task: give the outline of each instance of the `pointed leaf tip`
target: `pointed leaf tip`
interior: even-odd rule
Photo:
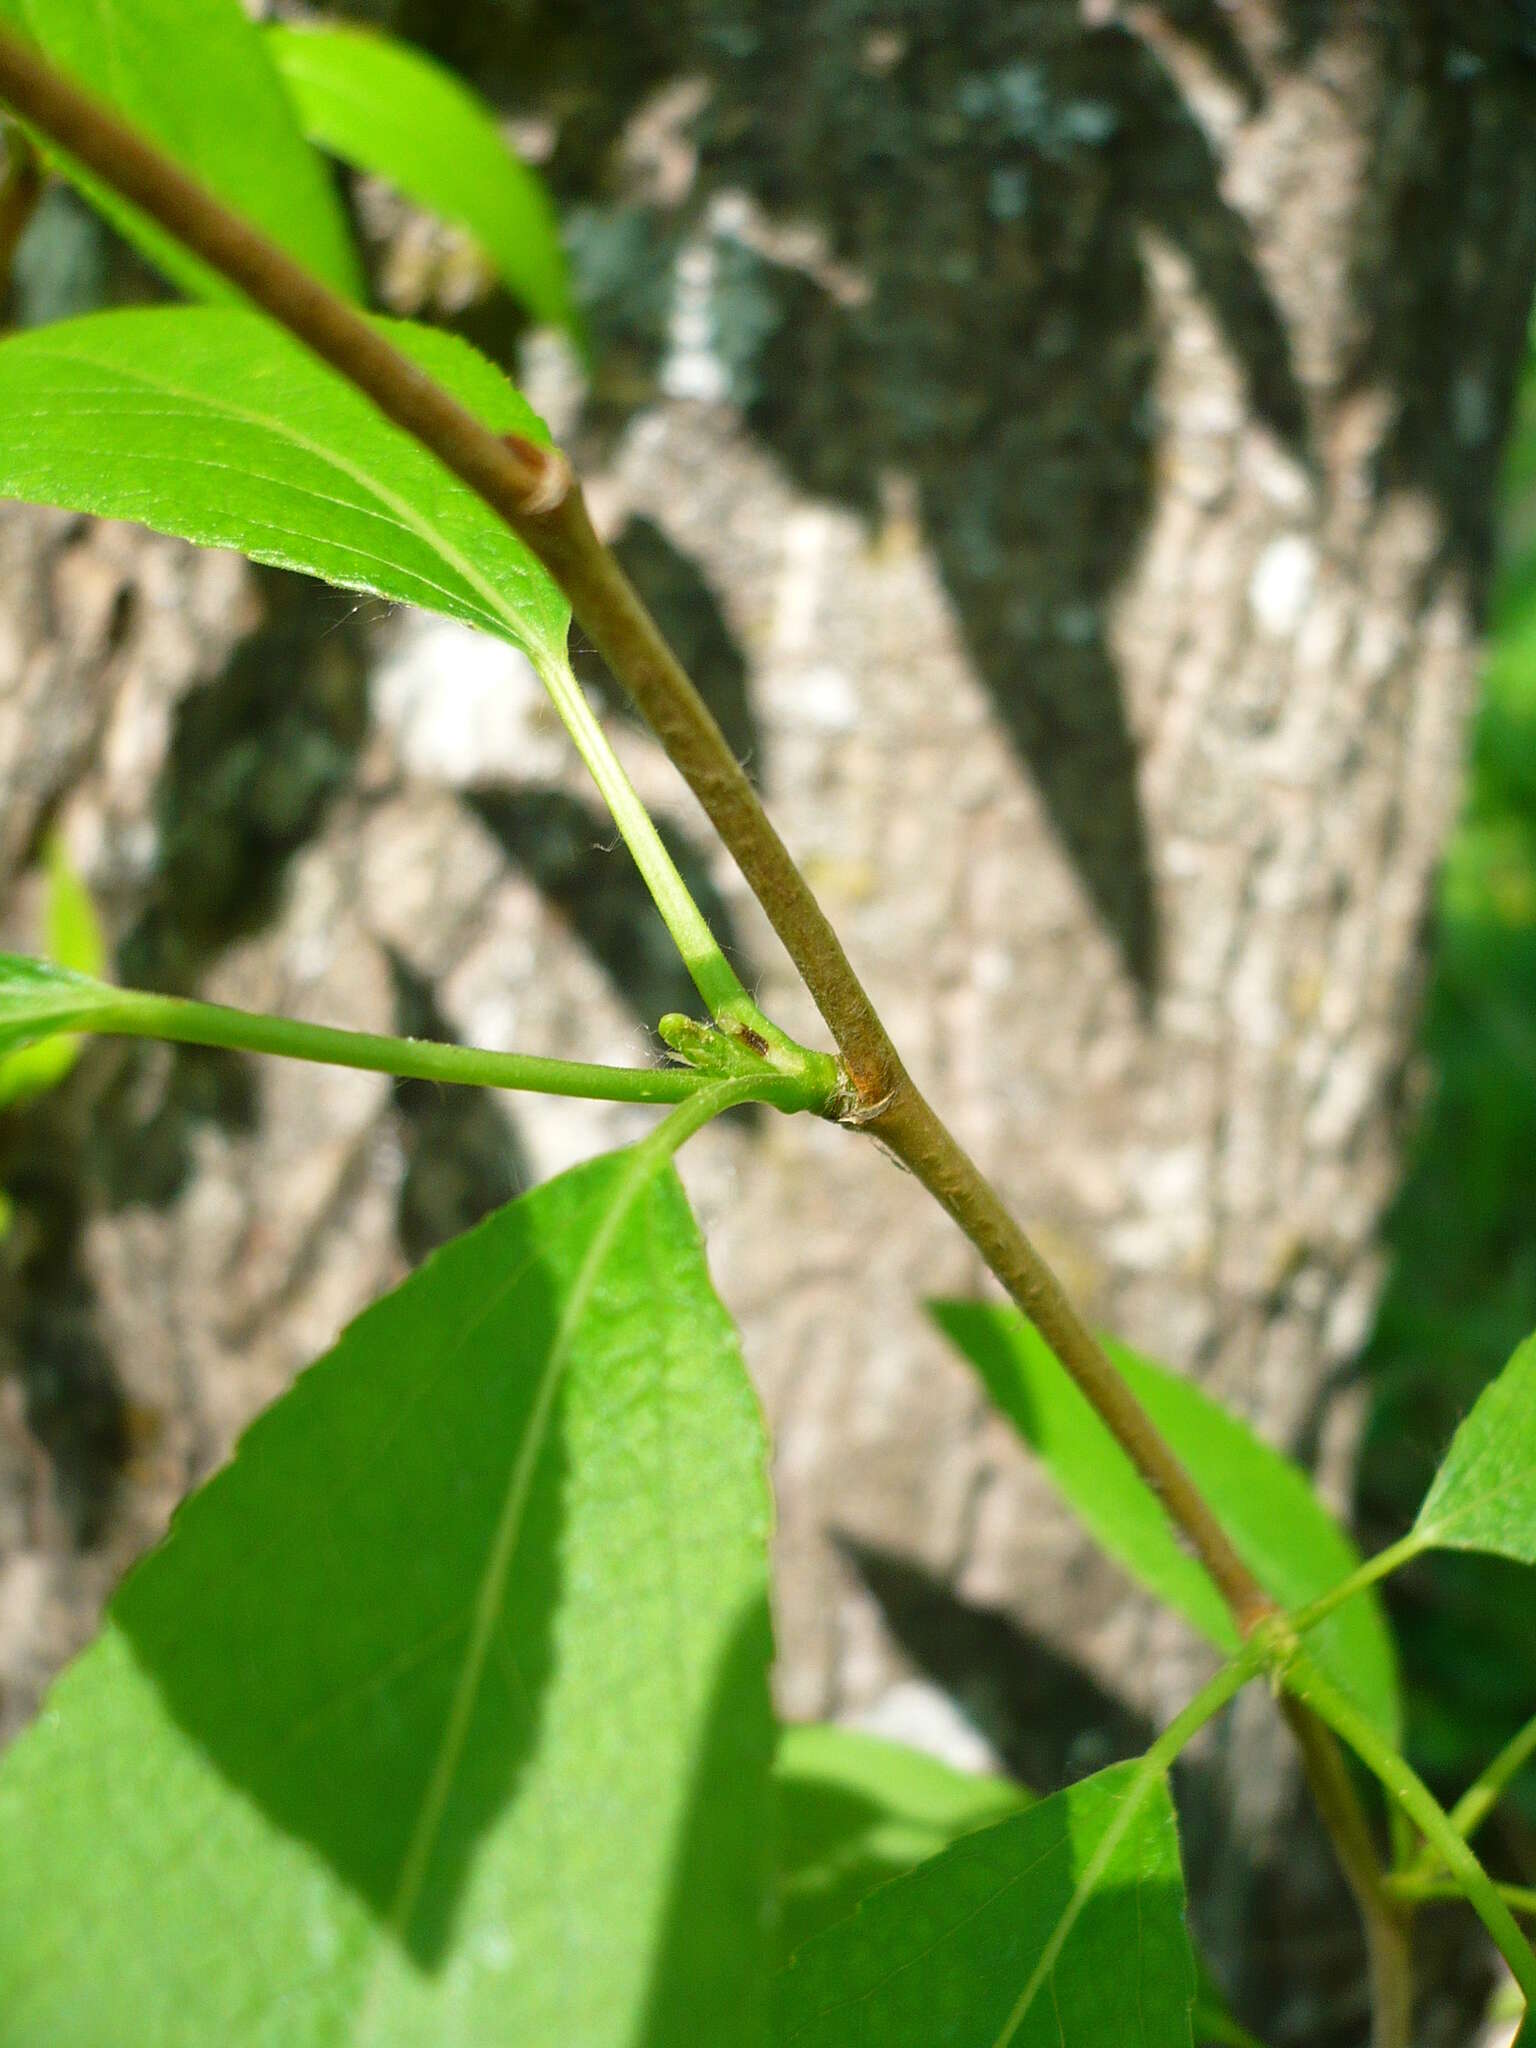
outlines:
[[[1518,1348],[1498,1377],[1484,1390],[1457,1431],[1423,1504],[1413,1530],[1427,1548],[1450,1548],[1488,1552],[1536,1565],[1536,1338],[1534,1334]]]

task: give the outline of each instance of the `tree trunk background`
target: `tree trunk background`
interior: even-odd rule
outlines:
[[[743,751],[916,1072],[1100,1325],[1198,1378],[1348,1503],[1358,1404],[1345,1370],[1371,1326],[1382,1213],[1395,1185],[1431,876],[1456,806],[1494,484],[1536,265],[1536,80],[1520,9],[1393,0],[1116,7],[1098,0],[847,0],[383,6],[374,8],[497,91],[561,191],[603,365],[584,401],[558,351],[529,347],[527,380],[593,474],[595,505]],[[112,526],[14,510],[0,524],[0,918],[8,944],[31,942],[37,838],[56,822],[105,908],[124,977],[332,1020],[596,1058],[644,1058],[647,1026],[689,994],[528,671],[510,650]],[[0,1179],[20,1208],[0,1278],[0,1729],[21,1726],[120,1572],[251,1415],[411,1260],[514,1190],[647,1126],[632,1108],[476,1097],[186,1051],[95,1045],[60,1094],[0,1122]],[[1092,1552],[921,1312],[925,1296],[984,1287],[977,1263],[912,1182],[842,1133],[761,1116],[708,1132],[685,1160],[722,1293],[740,1322],[777,1442],[779,1697],[788,1716],[839,1715],[998,1760],[1044,1788],[1137,1746],[1203,1675],[1207,1654]],[[1358,1953],[1267,1701],[1247,1696],[1186,1773],[1186,1845],[1204,1930],[1256,2023],[1278,2042],[1362,2039]],[[791,1029],[815,1026],[762,922],[652,744],[615,710],[620,749],[727,925],[765,1007]],[[469,302],[468,329],[506,350],[508,309],[477,298],[465,253],[365,189],[383,283],[404,304]],[[54,301],[80,219],[55,202],[17,279],[23,312]]]

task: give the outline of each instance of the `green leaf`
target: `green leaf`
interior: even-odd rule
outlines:
[[[537,319],[578,332],[555,211],[541,180],[514,155],[502,138],[490,109],[458,78],[419,52],[376,32],[346,27],[269,28],[268,47],[292,98],[300,125],[310,140],[349,164],[388,179],[409,199],[472,234],[508,289]]]
[[[1536,1565],[1536,1339],[1535,1335],[1520,1346],[1498,1377],[1485,1389],[1457,1431],[1425,1499],[1412,1533],[1427,1547],[1489,1552]]]
[[[72,1070],[79,1056],[79,1041],[61,1029],[47,1036],[37,1038],[0,1058],[0,1109],[12,1108],[35,1100],[61,1084]]]
[[[446,613],[514,641],[541,667],[563,662],[569,607],[548,573],[481,500],[339,377],[268,321],[238,309],[178,308],[102,313],[0,341],[0,495],[133,521],[204,544],[237,548],[253,558]],[[380,323],[391,339],[493,429],[549,439],[540,422],[502,375],[467,345],[447,335],[401,323]]]
[[[234,1460],[182,1508],[168,1537],[113,1600],[103,1637],[59,1681],[36,1724],[0,1762],[0,2042],[7,2048],[210,2048],[483,2048],[490,2043],[672,2048],[685,2039],[760,2048],[764,2026],[772,1742],[766,1549],[770,1519],[761,1418],[677,1177],[646,1145],[569,1171],[451,1244],[363,1317],[246,1435]]]
[[[120,990],[38,958],[0,953],[0,1053],[12,1054],[16,1048],[29,1047],[85,1021],[88,1017],[114,1008],[121,1000]]]
[[[932,1305],[938,1324],[978,1369],[995,1403],[1042,1458],[1056,1483],[1100,1545],[1128,1571],[1225,1651],[1237,1648],[1237,1632],[1205,1569],[1181,1546],[1168,1515],[1032,1327],[1014,1310],[953,1300]],[[1110,1342],[1110,1355],[1221,1521],[1238,1553],[1271,1595],[1285,1607],[1300,1606],[1334,1587],[1358,1567],[1360,1556],[1323,1507],[1302,1473],[1191,1383]],[[1319,1625],[1309,1644],[1318,1662],[1395,1743],[1402,1723],[1394,1646],[1375,1591],[1350,1601]]]
[[[304,140],[260,32],[247,18],[238,0],[0,0],[0,18],[27,36],[48,56],[211,190],[341,293],[360,298],[361,278],[347,223],[322,162]],[[235,289],[191,255],[155,224],[66,159],[61,165],[96,207],[150,257],[171,280],[199,297],[231,299]]]
[[[46,872],[45,924],[47,952],[52,963],[79,976],[96,976],[104,965],[104,946],[95,908],[84,885],[70,863],[62,841],[55,835],[49,840],[45,856]],[[50,1021],[46,1031],[0,1058],[0,1108],[31,1099],[60,1084],[78,1059],[78,1040],[60,1034],[60,1027]],[[0,955],[0,1045],[15,1044],[12,1005],[26,1006],[27,969],[43,965]],[[8,969],[14,966],[24,970],[14,988],[8,982]],[[63,993],[55,987],[45,1003],[56,1007]],[[64,1002],[80,1000],[78,990]]]
[[[779,1888],[779,1949],[785,1959],[808,1939],[844,1917],[876,1886],[905,1874],[967,1833],[1024,1808],[1030,1801],[1024,1790],[1002,1779],[966,1774],[918,1751],[860,1732],[821,1723],[783,1727],[775,1767]]]
[[[863,1732],[827,1724],[792,1724],[781,1729],[774,1776],[777,1818],[779,1912],[777,1949],[784,1962],[806,1941],[846,1918],[876,1886],[905,1875],[967,1835],[1030,1806],[1033,1796],[1011,1781],[963,1772],[925,1754]],[[1233,2018],[1221,1989],[1197,1953],[1193,2024],[1195,2041],[1230,2048],[1262,2048]]]
[[[909,1874],[873,1892],[853,1915],[804,1945],[778,1980],[778,2048],[1002,2048],[1189,2048],[1195,1973],[1186,1927],[1176,1825],[1164,1778],[1133,1763],[1111,1768],[962,1841]]]

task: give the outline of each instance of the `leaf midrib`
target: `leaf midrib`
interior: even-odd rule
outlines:
[[[506,1586],[516,1554],[536,1467],[542,1455],[565,1367],[603,1267],[636,1199],[667,1163],[665,1157],[643,1145],[636,1150],[571,1283],[512,1472],[476,1596],[464,1660],[444,1726],[443,1735],[403,1862],[388,1922],[397,1940],[403,1943],[437,1840],[446,1806],[469,1733],[485,1669],[503,1617]],[[379,2016],[376,2006],[381,1980],[382,1952],[377,1952],[360,2011],[357,2042],[366,2042]]]
[[[992,2048],[1010,2048],[1033,2005],[1043,1983],[1054,1981],[1056,1967],[1071,1931],[1158,1778],[1162,1776],[1161,1762],[1149,1768],[1144,1757],[1125,1793],[1122,1806],[1105,1829],[1078,1878],[1073,1891],[1039,1957],[1033,1971]],[[1136,1886],[1139,1903],[1141,1884]]]

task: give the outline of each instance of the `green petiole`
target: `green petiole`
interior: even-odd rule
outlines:
[[[1485,1821],[1509,1785],[1536,1753],[1536,1718],[1532,1719],[1502,1748],[1449,1812],[1449,1823],[1463,1840],[1468,1840]],[[1441,1862],[1432,1849],[1425,1849],[1399,1872],[1396,1881],[1409,1886],[1433,1885]],[[1507,1901],[1520,1911],[1530,1910],[1510,1894],[1515,1888],[1501,1887]],[[1419,1895],[1438,1896],[1434,1891]]]
[[[745,989],[689,891],[656,826],[630,780],[563,654],[540,663],[540,674],[556,710],[605,803],[712,1018],[726,1033],[759,1043],[767,1066],[783,1073],[805,1075],[814,1070],[808,1063],[823,1062],[831,1068],[830,1056],[808,1053],[764,1016]]]
[[[1280,1674],[1287,1691],[1307,1705],[1344,1740],[1408,1816],[1443,1863],[1458,1892],[1473,1906],[1505,1959],[1530,2008],[1536,2004],[1536,1956],[1514,1919],[1509,1905],[1448,1816],[1404,1758],[1391,1747],[1371,1723],[1298,1647],[1285,1660]]]
[[[992,2048],[1011,2048],[1051,1975],[1057,1959],[1085,1905],[1154,1784],[1165,1775],[1189,1741],[1263,1668],[1269,1645],[1256,1631],[1236,1657],[1226,1664],[1182,1710],[1142,1756],[1116,1816],[1077,1875],[1072,1892],[1051,1937],[1037,1957],[1031,1973]]]
[[[1499,1752],[1451,1810],[1450,1820],[1459,1835],[1469,1839],[1486,1818],[1509,1785],[1536,1753],[1536,1717],[1532,1717]]]
[[[688,1067],[624,1068],[359,1032],[175,997],[89,984],[98,998],[67,1017],[67,1028],[75,1032],[165,1040],[271,1055],[385,1073],[402,1078],[642,1104],[683,1104],[719,1085],[720,1076]],[[787,1111],[825,1109],[832,1091],[824,1075],[787,1075],[760,1063],[745,1081],[749,1095]]]
[[[1447,1878],[1422,1875],[1416,1870],[1388,1875],[1383,1882],[1390,1896],[1410,1904],[1461,1900],[1465,1897],[1460,1886]],[[1536,1916],[1536,1888],[1495,1882],[1494,1889],[1511,1911],[1528,1916]]]
[[[614,751],[563,654],[539,663],[540,676],[559,716],[591,776],[631,854],[684,963],[712,1016],[743,1014],[755,1008],[683,880],[654,823]]]
[[[1291,1628],[1299,1635],[1305,1634],[1346,1603],[1411,1561],[1431,1545],[1415,1532],[1410,1534],[1371,1557],[1337,1585],[1304,1606],[1289,1613],[1286,1618]]]

